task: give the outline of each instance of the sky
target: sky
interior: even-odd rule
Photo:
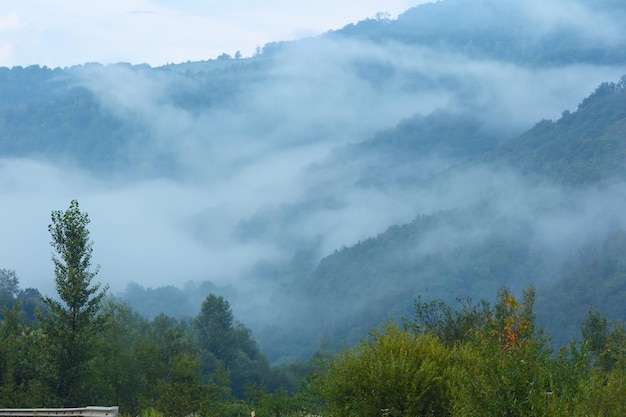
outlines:
[[[0,3],[0,65],[5,67],[35,65],[54,67],[65,67],[92,62],[108,63],[125,62],[158,66],[173,63],[211,59],[223,53],[234,55],[238,50],[244,57],[253,55],[256,49],[270,42],[298,39],[326,32],[374,16],[378,13],[388,13],[393,18],[409,8],[429,1],[421,0],[345,0],[338,2],[331,0],[306,1],[298,0],[268,0],[261,2],[249,0],[223,1],[175,0],[60,0],[53,2],[46,0],[5,0]]]

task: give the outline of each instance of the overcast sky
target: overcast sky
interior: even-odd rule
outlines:
[[[38,64],[53,67],[63,67],[90,62],[112,63],[116,62],[147,63],[153,66],[214,58],[224,52],[232,55],[239,50],[243,56],[251,56],[257,47],[273,41],[291,40],[326,32],[375,15],[379,12],[388,13],[393,17],[418,4],[429,2],[425,0],[319,0],[314,2],[298,0],[267,0],[263,1],[243,0],[107,0],[2,0],[0,4],[0,66],[9,66]]]

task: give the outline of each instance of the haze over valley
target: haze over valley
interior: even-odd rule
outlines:
[[[538,291],[538,317],[558,342],[577,336],[580,322],[591,305],[601,305],[613,319],[626,317],[620,298],[626,287],[620,278],[626,267],[619,253],[626,245],[626,170],[626,65],[625,6],[619,1],[552,1],[444,0],[413,7],[391,19],[383,14],[317,36],[266,44],[250,57],[225,56],[162,66],[87,63],[61,68],[35,66],[0,68],[0,234],[0,267],[17,271],[22,288],[32,287],[52,296],[54,289],[48,228],[51,211],[64,208],[74,198],[90,216],[95,263],[101,266],[97,279],[144,315],[195,316],[207,294],[218,293],[230,301],[236,319],[245,324],[273,362],[289,362],[310,357],[326,339],[337,345],[354,343],[379,323],[411,314],[415,299],[493,298],[502,285],[518,292],[534,283]]]

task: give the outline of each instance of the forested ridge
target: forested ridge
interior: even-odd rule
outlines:
[[[0,407],[119,405],[122,415],[135,416],[314,415],[357,416],[624,415],[625,346],[626,224],[623,208],[626,197],[626,84],[623,28],[624,4],[618,1],[560,3],[564,14],[529,0],[513,4],[489,0],[446,0],[417,6],[392,19],[383,14],[306,40],[266,44],[252,58],[228,57],[152,68],[146,65],[89,63],[68,68],[25,67],[0,68],[0,187],[7,215],[22,229],[33,254],[12,251],[21,241],[11,222],[4,225],[16,242],[2,246],[0,273]],[[70,195],[70,208],[51,213],[53,264],[35,248],[46,240],[25,229],[41,224],[40,212]],[[69,268],[63,232],[77,229],[84,260]],[[27,255],[24,265],[45,265],[46,273],[24,273],[12,265]],[[102,268],[90,264],[89,220],[97,236],[93,251]],[[75,194],[90,207],[90,215],[79,209]],[[27,228],[18,222],[24,215],[32,217]]]
[[[422,415],[445,416],[489,415],[621,415],[626,408],[623,397],[626,347],[626,330],[622,324],[608,321],[597,309],[590,310],[580,326],[581,340],[555,350],[536,322],[534,310],[536,293],[532,285],[516,297],[507,287],[499,288],[494,302],[461,297],[452,305],[440,300],[426,301],[419,296],[413,303],[411,316],[381,324],[355,346],[331,351],[320,348],[310,360],[273,368],[259,351],[247,328],[234,320],[228,301],[213,294],[206,297],[196,318],[181,321],[162,314],[149,321],[139,316],[128,305],[106,296],[107,289],[92,281],[99,272],[90,265],[89,218],[74,200],[66,211],[53,212],[50,230],[61,258],[54,258],[59,300],[42,298],[35,319],[21,309],[19,282],[13,271],[0,270],[3,302],[0,330],[0,374],[2,378],[0,401],[4,407],[35,407],[82,406],[95,403],[119,405],[122,415],[165,416],[205,415],[210,416],[279,415]],[[80,235],[82,240],[63,240],[72,235]]]
[[[602,83],[591,95],[582,101],[575,112],[565,111],[558,121],[544,120],[514,141],[507,142],[486,154],[485,160],[489,162],[498,162],[518,170],[529,176],[533,175],[564,184],[576,186],[592,183],[623,180],[624,170],[624,145],[623,141],[624,123],[626,116],[626,102],[624,95],[626,76],[617,81]]]

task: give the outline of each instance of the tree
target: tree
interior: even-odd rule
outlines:
[[[377,417],[384,415],[397,417],[410,416],[447,416],[450,405],[450,398],[448,387],[450,361],[451,357],[450,350],[430,334],[415,334],[401,329],[392,322],[377,331],[371,333],[367,340],[352,349],[342,353],[330,365],[326,374],[322,376],[321,384],[322,396],[329,409],[329,414],[341,417]]]
[[[14,303],[15,298],[19,291],[19,281],[16,275],[15,271],[7,269],[0,269],[0,306],[5,306],[9,307]]]
[[[581,332],[583,337],[583,341],[589,351],[592,363],[604,373],[612,372],[619,364],[622,368],[626,365],[625,361],[626,355],[626,330],[623,324],[617,323],[609,323],[606,317],[601,314],[596,308],[588,312],[588,318],[581,325]]]
[[[178,417],[182,417],[196,414],[205,415],[209,415],[212,406],[217,404],[210,404],[213,394],[209,385],[200,385],[199,361],[191,355],[186,354],[175,357],[171,367],[169,382],[157,402],[157,409],[163,412],[165,416]]]
[[[460,415],[473,416],[499,415],[514,416],[549,415],[563,415],[554,412],[554,407],[565,407],[570,400],[570,394],[576,391],[577,386],[568,390],[575,378],[560,377],[555,370],[559,364],[559,357],[553,357],[547,339],[535,326],[533,309],[535,297],[534,286],[523,292],[523,299],[520,303],[508,288],[502,288],[498,293],[498,298],[491,312],[490,324],[478,332],[473,340],[456,347],[454,360],[455,364],[451,386],[454,412]]]
[[[44,301],[49,309],[49,314],[43,321],[43,329],[49,341],[48,352],[54,374],[51,381],[55,392],[63,406],[75,406],[86,405],[83,395],[87,386],[86,373],[89,360],[95,355],[92,349],[98,332],[102,330],[104,323],[104,317],[98,315],[102,300],[106,293],[106,287],[100,291],[100,283],[92,285],[92,281],[99,269],[91,270],[92,243],[89,238],[88,226],[90,221],[87,213],[81,212],[77,201],[73,199],[67,211],[53,211],[51,215],[52,222],[48,228],[52,238],[51,244],[58,256],[53,256],[56,287],[60,300],[44,296]]]
[[[232,351],[234,340],[234,336],[233,332],[234,320],[229,302],[222,297],[211,294],[202,303],[201,310],[195,321],[195,325],[200,339],[200,346],[204,349],[212,354],[226,366],[232,357]]]
[[[415,317],[413,321],[405,323],[405,327],[414,332],[419,334],[423,333],[436,335],[442,343],[449,347],[453,347],[456,343],[470,341],[479,333],[485,330],[492,322],[492,309],[488,302],[482,300],[474,305],[471,298],[457,299],[461,308],[455,309],[448,305],[442,300],[423,301],[420,295],[415,302]]]
[[[143,319],[133,312],[131,307],[124,303],[116,301],[113,297],[107,297],[101,308],[101,313],[107,317],[107,326],[98,336],[97,348],[98,356],[92,360],[93,366],[93,375],[98,378],[99,384],[94,384],[89,398],[101,404],[115,404],[128,413],[135,416],[138,411],[138,400],[143,395],[141,383],[147,379],[144,362],[137,361],[133,354],[140,339],[139,329],[144,325]],[[148,352],[141,352],[143,361],[148,361],[152,359]]]

